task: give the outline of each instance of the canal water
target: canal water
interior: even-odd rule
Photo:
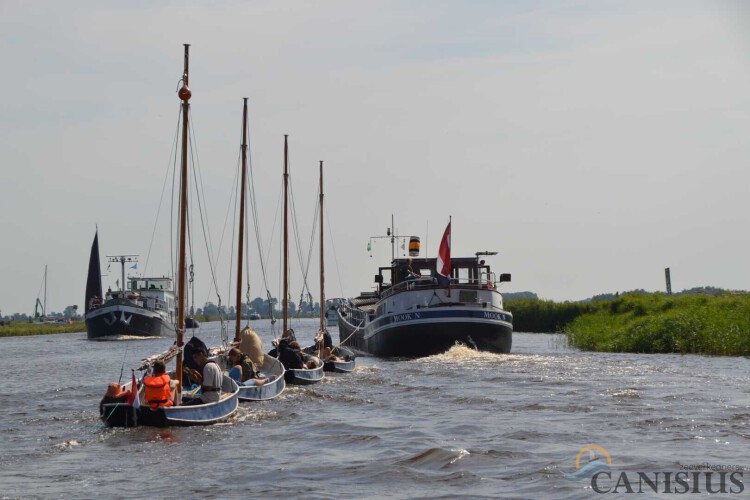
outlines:
[[[0,339],[0,367],[3,377],[0,405],[0,498],[122,498],[126,497],[275,498],[418,498],[453,497],[520,498],[599,498],[605,493],[627,493],[622,474],[641,498],[658,498],[681,492],[676,473],[687,470],[690,497],[708,495],[705,480],[708,471],[722,471],[726,496],[745,497],[750,476],[750,379],[747,358],[589,353],[569,348],[561,335],[515,333],[512,355],[483,354],[458,345],[442,355],[413,360],[387,360],[360,356],[354,374],[329,374],[321,384],[304,388],[290,387],[277,399],[261,403],[244,403],[229,422],[209,427],[108,429],[99,421],[98,404],[109,381],[127,380],[142,358],[165,350],[172,342],[166,339],[89,342],[83,333]],[[220,324],[211,322],[197,331],[208,346],[220,343]],[[293,324],[301,343],[311,340],[317,320],[301,320]],[[277,327],[261,319],[253,323],[268,347]],[[595,485],[586,469],[597,462],[599,474]],[[714,472],[711,488],[718,492],[720,473]],[[656,491],[638,477],[654,479]]]

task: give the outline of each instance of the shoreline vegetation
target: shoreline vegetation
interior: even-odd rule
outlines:
[[[86,326],[83,320],[78,320],[71,323],[31,323],[27,321],[9,321],[5,320],[0,326],[0,338],[7,337],[42,335],[66,333],[75,333],[86,332]],[[210,315],[196,314],[195,319],[200,322],[218,321],[222,319],[219,315]],[[316,316],[309,314],[301,314],[295,317],[304,318],[311,318]],[[224,316],[224,321],[230,321],[234,322],[234,317],[228,318]]]
[[[514,331],[534,333],[561,333],[566,335],[569,345],[582,350],[604,352],[667,353],[737,356],[750,356],[750,293],[722,291],[715,294],[688,293],[668,296],[662,293],[630,292],[608,298],[579,302],[556,302],[530,297],[508,298],[504,305],[514,316]],[[13,322],[0,326],[0,337],[39,335],[62,333],[85,332],[83,320],[69,324],[37,324],[25,322]],[[196,315],[198,322],[219,320],[210,316]]]
[[[717,295],[689,294],[669,296],[661,293],[633,293],[623,294],[613,299],[576,303],[563,303],[527,298],[506,300],[506,308],[514,314],[514,331],[538,332],[558,332],[566,335],[570,346],[588,351],[646,353],[669,353],[738,356],[750,356],[750,295],[746,292],[725,292]]]
[[[75,321],[71,323],[50,324],[36,323],[30,323],[27,321],[20,321],[16,322],[7,322],[0,327],[0,337],[28,336],[35,335],[42,335],[64,333],[77,333],[86,331],[86,327],[84,321]]]

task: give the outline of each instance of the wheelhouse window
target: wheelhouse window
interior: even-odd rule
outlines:
[[[167,278],[145,279],[140,278],[131,280],[131,290],[171,290],[171,279]]]

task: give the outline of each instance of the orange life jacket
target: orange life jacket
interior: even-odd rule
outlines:
[[[172,406],[173,404],[171,399],[172,393],[170,386],[170,376],[165,373],[158,376],[148,376],[144,377],[143,381],[145,389],[145,401],[154,409],[160,406]]]

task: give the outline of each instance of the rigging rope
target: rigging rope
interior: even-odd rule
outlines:
[[[226,334],[226,329],[224,313],[221,307],[221,296],[218,289],[218,285],[215,270],[215,260],[212,255],[211,250],[212,244],[210,236],[210,232],[207,228],[207,207],[205,207],[205,190],[203,186],[200,164],[197,160],[197,142],[195,138],[194,127],[192,123],[192,113],[190,109],[191,118],[189,132],[191,133],[190,150],[190,156],[192,161],[193,171],[193,175],[196,187],[196,196],[199,212],[202,230],[207,252],[209,264],[209,270],[212,278],[212,282],[219,300],[219,311],[222,328],[221,337],[225,346],[228,341]],[[203,194],[203,200],[201,200],[201,194]]]
[[[327,225],[329,232],[329,236],[334,257],[334,261],[336,264],[336,268],[340,291],[340,297],[344,297],[343,286],[342,286],[340,270],[336,252],[334,243],[333,236],[331,229],[332,226],[330,221],[329,213],[326,207],[325,209],[325,213],[328,224]],[[320,307],[323,307],[322,303]]]
[[[150,256],[154,241],[159,218],[164,199],[164,195],[169,177],[170,170],[174,171],[174,164],[176,161],[177,151],[177,147],[179,139],[180,119],[181,112],[178,112],[177,124],[174,137],[171,148],[169,161],[166,169],[160,198],[156,216],[149,245],[143,272],[146,277],[150,260]],[[174,268],[172,265],[172,275]],[[170,249],[170,256],[171,254],[171,247]]]

